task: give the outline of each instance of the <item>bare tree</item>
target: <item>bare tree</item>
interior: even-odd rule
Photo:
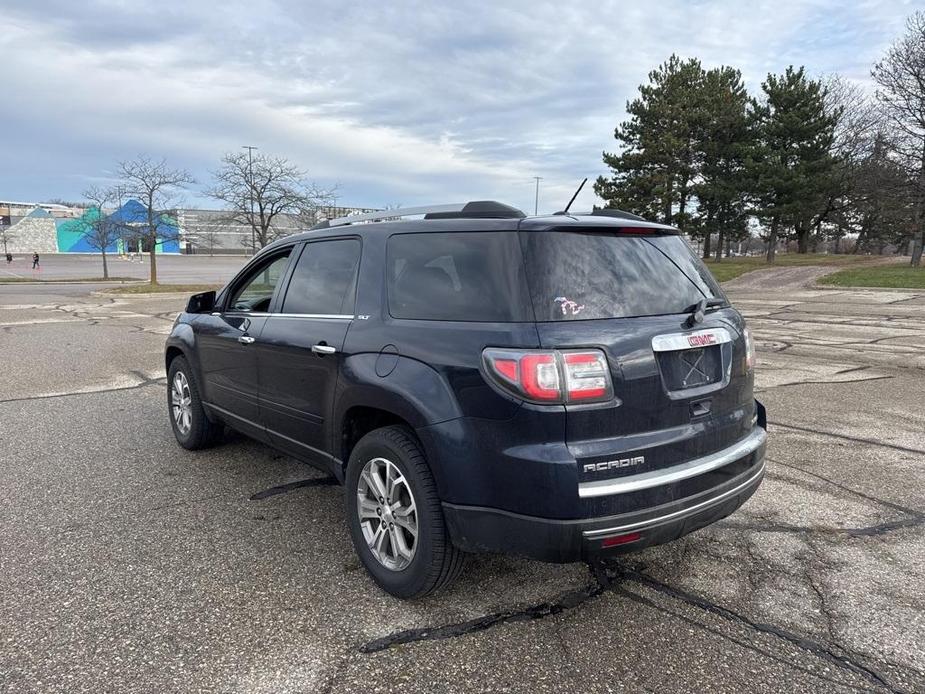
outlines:
[[[10,232],[10,225],[5,225],[1,219],[0,221],[0,241],[3,245],[3,251],[4,255],[8,255],[7,244],[12,242],[16,235]]]
[[[183,169],[171,169],[164,159],[155,160],[145,155],[139,155],[136,159],[119,163],[119,171],[125,193],[139,199],[145,209],[146,218],[140,229],[140,234],[150,251],[150,281],[152,285],[157,284],[156,248],[159,243],[177,238],[176,227],[167,223],[165,216],[167,209],[175,203],[180,190],[195,182],[190,173]]]
[[[250,157],[243,153],[226,153],[218,170],[213,173],[214,183],[205,193],[225,204],[229,221],[250,228],[253,238],[244,242],[254,252],[279,237],[294,231],[291,225],[280,225],[281,216],[295,216],[302,225],[317,217],[318,209],[330,203],[334,195],[334,190],[326,190],[307,180],[307,173],[285,158],[261,154]]]
[[[106,188],[94,185],[85,190],[82,194],[89,204],[81,219],[82,224],[80,232],[82,238],[90,247],[100,251],[103,265],[103,277],[108,279],[109,275],[106,252],[108,247],[114,244],[120,237],[122,232],[121,225],[115,221],[105,212],[105,208],[113,203],[116,199],[116,192],[111,188]]]
[[[916,267],[920,265],[925,239],[925,12],[919,11],[907,18],[906,33],[891,46],[883,59],[873,67],[872,76],[879,86],[877,97],[887,117],[896,130],[896,150],[907,172],[915,201],[914,221],[917,240],[913,250],[911,264]]]
[[[880,115],[875,105],[860,86],[834,73],[823,81],[825,110],[834,119],[834,130],[831,151],[835,163],[821,190],[816,209],[809,214],[806,222],[811,232],[814,248],[823,240],[834,241],[836,252],[839,246],[839,240],[849,232],[847,221],[852,217],[853,188],[861,166],[870,153],[875,139]]]

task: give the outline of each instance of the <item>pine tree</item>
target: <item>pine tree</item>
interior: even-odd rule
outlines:
[[[758,142],[752,161],[751,172],[755,185],[756,214],[769,225],[768,261],[773,262],[779,237],[789,233],[797,238],[800,252],[806,252],[814,214],[822,207],[837,163],[832,150],[838,114],[829,112],[825,102],[826,90],[819,81],[808,79],[802,67],[797,70],[790,66],[783,75],[769,74],[762,86],[764,102],[755,106]]]
[[[746,164],[752,152],[754,136],[749,108],[750,100],[739,71],[730,67],[721,67],[706,71],[698,104],[695,144],[698,178],[692,189],[698,203],[697,229],[704,242],[704,257],[709,257],[711,236],[717,234],[716,260],[721,259],[726,242],[741,240],[747,233],[747,196],[749,189]]]
[[[639,86],[640,96],[626,105],[630,118],[615,129],[614,136],[623,149],[620,153],[603,153],[603,159],[612,171],[612,178],[599,177],[595,184],[595,190],[609,205],[659,220],[667,224],[683,225],[687,219],[692,187],[696,173],[695,122],[698,117],[698,102],[705,72],[697,59],[684,60],[673,54],[666,62],[648,74],[649,84]]]

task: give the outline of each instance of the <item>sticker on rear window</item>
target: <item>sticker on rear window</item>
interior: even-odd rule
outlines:
[[[563,296],[555,297],[554,302],[559,304],[562,315],[567,316],[569,315],[574,316],[578,315],[585,307],[585,306]]]

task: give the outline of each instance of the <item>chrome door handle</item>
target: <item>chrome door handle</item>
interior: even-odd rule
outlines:
[[[239,343],[247,345],[254,343],[256,338],[251,336],[243,335],[237,338]]]
[[[320,355],[331,354],[335,353],[337,351],[335,347],[323,344],[316,344],[311,347],[312,352]]]

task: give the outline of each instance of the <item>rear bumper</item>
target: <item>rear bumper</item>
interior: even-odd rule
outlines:
[[[746,469],[719,485],[693,495],[621,514],[579,519],[552,519],[514,513],[499,509],[443,503],[444,512],[450,534],[455,544],[464,550],[474,552],[498,552],[522,555],[544,561],[563,563],[581,560],[600,553],[623,553],[671,541],[726,517],[744,503],[756,490],[764,477],[765,431],[759,430],[760,434],[751,438],[752,445],[743,447],[740,443],[715,455],[716,459],[729,466],[748,462]],[[686,471],[693,472],[691,464],[687,464]],[[655,479],[646,481],[651,486]],[[704,460],[692,462],[703,464]]]

